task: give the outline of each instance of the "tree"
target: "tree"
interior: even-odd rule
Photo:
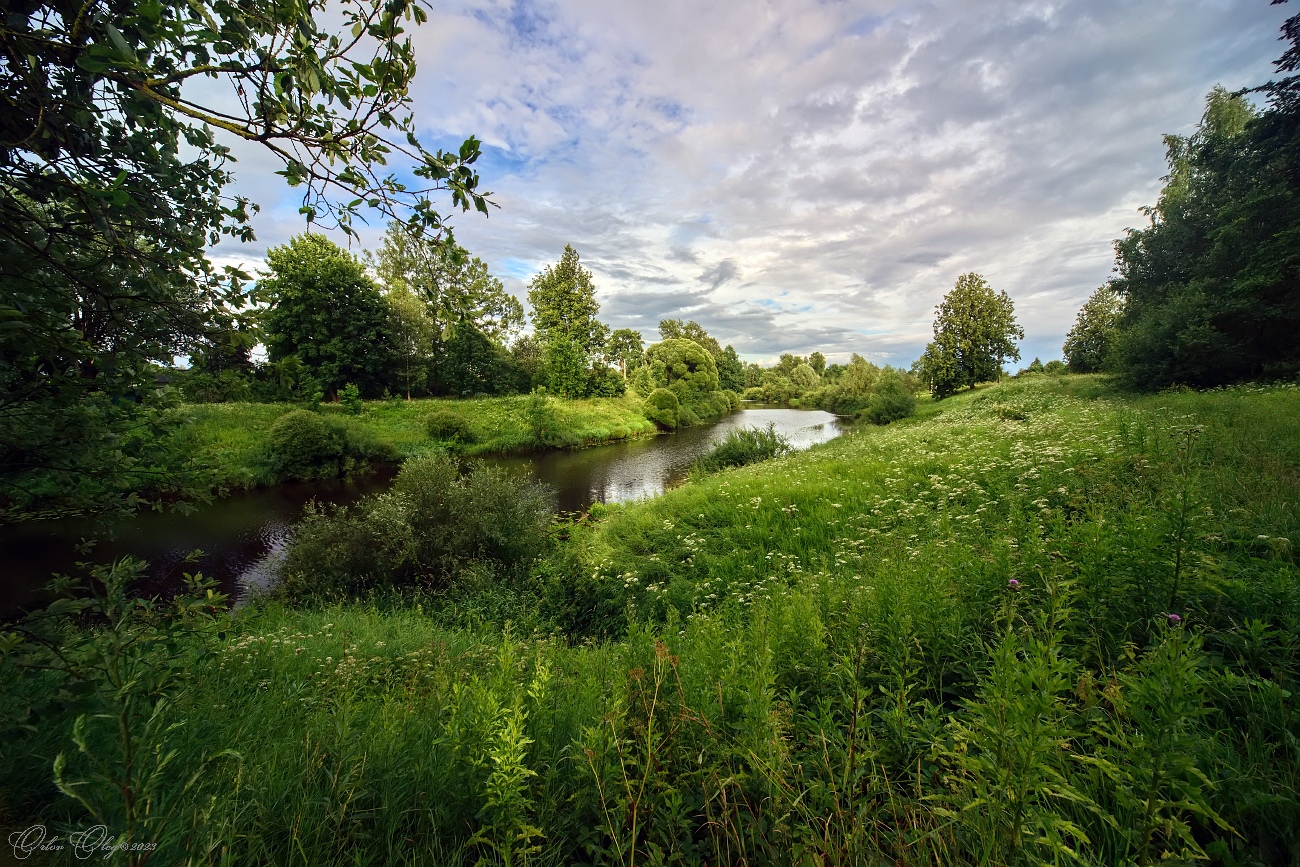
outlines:
[[[384,296],[389,309],[390,319],[389,329],[395,361],[393,378],[409,400],[413,392],[423,392],[428,382],[430,368],[434,362],[433,355],[435,324],[425,304],[403,285],[388,289]]]
[[[1263,87],[1270,95],[1270,108],[1261,115],[1240,95],[1217,88],[1208,95],[1204,115],[1191,137],[1166,136],[1169,177],[1156,205],[1148,210],[1151,224],[1116,241],[1116,277],[1112,288],[1126,300],[1113,356],[1116,371],[1128,386],[1146,389],[1178,384],[1210,386],[1253,377],[1292,375],[1300,371],[1300,223],[1300,105],[1293,78]],[[1294,69],[1300,43],[1300,18],[1290,18],[1284,32],[1293,45],[1277,66],[1282,70]]]
[[[511,356],[514,365],[525,381],[521,382],[519,391],[529,391],[542,383],[544,359],[541,345],[533,335],[525,335],[516,340],[511,349]]]
[[[666,319],[659,322],[659,330],[661,339],[685,339],[693,341],[702,347],[714,357],[715,361],[723,354],[723,349],[717,340],[708,334],[706,330],[698,323],[694,321],[684,322],[678,319]]]
[[[432,367],[430,389],[440,393],[450,387],[442,381],[439,370],[444,360],[446,342],[460,322],[467,321],[497,345],[504,347],[523,324],[523,309],[518,300],[506,292],[500,281],[491,275],[486,264],[459,247],[412,233],[403,223],[391,222],[386,231],[381,248],[374,254],[366,253],[366,261],[389,290],[406,291],[421,299],[431,324],[429,353]]]
[[[824,375],[827,363],[824,355],[820,351],[816,351],[811,354],[808,363],[819,376]]]
[[[810,365],[805,362],[799,365],[792,370],[789,378],[791,382],[801,393],[815,389],[820,385],[820,377]]]
[[[1079,311],[1075,324],[1067,335],[1063,348],[1065,360],[1071,371],[1079,373],[1093,373],[1103,370],[1114,345],[1124,308],[1124,298],[1116,292],[1111,284],[1106,284],[1095,291]]]
[[[0,319],[0,484],[9,490],[28,472],[97,476],[140,423],[134,417],[149,401],[155,363],[167,363],[247,311],[252,301],[245,274],[211,265],[205,250],[222,237],[250,241],[253,202],[222,196],[231,179],[229,151],[217,136],[254,142],[282,162],[285,181],[303,191],[302,212],[307,220],[350,229],[361,208],[376,208],[438,237],[448,227],[429,199],[436,190],[449,191],[453,206],[488,211],[474,169],[480,145],[471,137],[454,153],[430,153],[419,147],[409,110],[415,55],[402,23],[425,20],[424,10],[413,0],[312,0],[268,6],[219,0],[162,0],[138,4],[93,0],[73,5],[52,0],[17,0],[0,19]],[[104,405],[103,424],[87,425],[83,410],[89,401]],[[406,162],[404,183],[378,166]],[[67,431],[68,438],[28,435],[53,429]]]
[[[355,383],[365,395],[377,396],[383,389],[394,360],[390,310],[378,288],[358,259],[318,234],[305,233],[267,252],[269,272],[261,287],[272,303],[265,316],[266,338],[269,359],[274,362],[293,354],[331,395],[347,382]]]
[[[636,375],[637,390],[643,394],[649,394],[654,388],[666,388],[675,393],[681,403],[688,404],[718,389],[719,383],[717,369],[711,354],[701,346],[693,341],[682,338],[670,338],[653,345],[646,350],[646,364]]]
[[[599,309],[590,272],[581,267],[578,253],[567,244],[559,263],[548,267],[530,282],[528,297],[531,307],[535,334],[543,350],[547,383],[551,390],[564,395],[579,396],[584,394],[587,370],[608,339],[608,327],[596,320]]]
[[[743,391],[746,386],[744,367],[733,347],[729,345],[724,349],[716,338],[712,337],[698,322],[693,321],[684,322],[678,319],[666,319],[659,322],[659,331],[662,339],[684,339],[693,341],[711,354],[717,367],[721,388],[737,392]]]
[[[508,357],[505,351],[467,319],[454,327],[447,343],[444,365],[444,379],[448,393],[458,396],[470,396],[476,394],[495,394],[513,390],[514,384],[507,375]]]
[[[1023,329],[1016,323],[1013,304],[1006,292],[994,293],[981,275],[968,273],[959,277],[954,287],[936,308],[936,319],[933,326],[935,340],[928,345],[922,363],[923,375],[936,397],[942,398],[963,387],[973,388],[977,382],[999,379],[1004,360],[1019,360],[1021,354],[1013,341],[1024,337]]]
[[[744,365],[733,346],[729,344],[725,348],[720,358],[715,358],[718,370],[720,388],[739,393],[746,388],[746,373]]]
[[[628,329],[617,329],[611,334],[605,349],[605,358],[612,364],[617,365],[621,374],[626,378],[630,372],[634,371],[641,361],[644,353],[644,345],[642,336],[639,332]]]

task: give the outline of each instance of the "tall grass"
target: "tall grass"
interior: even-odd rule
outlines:
[[[1125,399],[1092,379],[1068,377],[992,387],[926,408],[927,419],[863,430],[811,450],[704,478],[646,503],[609,508],[573,527],[510,607],[476,606],[466,597],[291,608],[269,602],[231,616],[210,653],[194,646],[166,707],[173,772],[154,797],[184,821],[167,839],[167,863],[310,864],[705,864],[1140,864],[1215,859],[1220,863],[1293,865],[1300,856],[1300,711],[1294,701],[1300,634],[1300,389],[1248,388]],[[45,783],[55,753],[68,749],[71,720],[49,705],[37,723],[6,735],[0,770],[9,824],[40,814],[83,823],[86,817]],[[22,675],[7,661],[0,670],[6,692],[38,702],[58,687],[54,675]],[[207,761],[224,748],[238,751],[239,760]]]
[[[713,472],[726,468],[743,466],[775,458],[790,451],[789,440],[776,432],[774,424],[769,423],[766,428],[747,427],[731,429],[725,438],[697,461],[695,468],[704,473]]]

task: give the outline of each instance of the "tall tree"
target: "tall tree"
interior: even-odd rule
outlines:
[[[933,326],[934,341],[927,346],[922,363],[923,375],[936,396],[942,398],[963,387],[975,388],[975,383],[999,379],[1004,360],[1019,360],[1020,354],[1015,341],[1023,338],[1024,332],[1015,319],[1013,302],[1006,292],[995,293],[981,275],[969,272],[959,277],[954,287],[936,308],[936,319]]]
[[[491,275],[485,262],[469,255],[464,249],[413,233],[403,224],[394,222],[389,225],[379,250],[375,254],[366,253],[366,260],[384,285],[393,289],[409,291],[424,302],[432,325],[429,350],[433,365],[430,387],[436,391],[444,388],[438,369],[445,354],[445,344],[460,322],[465,321],[503,348],[523,325],[523,309],[518,300],[505,291],[500,281]]]
[[[515,384],[507,371],[507,353],[466,318],[453,327],[451,335],[446,344],[446,354],[444,364],[444,377],[447,390],[450,394],[461,397],[477,394],[494,394],[513,391]]]
[[[639,332],[626,328],[613,331],[605,348],[605,357],[612,364],[616,365],[625,379],[631,371],[632,373],[641,361],[644,354],[644,344],[642,336]]]
[[[430,369],[435,361],[433,355],[435,323],[425,304],[403,285],[388,289],[384,296],[389,309],[390,321],[389,329],[394,355],[393,378],[409,400],[413,392],[422,394],[428,383]]]
[[[1124,306],[1124,297],[1117,293],[1111,284],[1106,284],[1096,290],[1079,311],[1075,324],[1067,335],[1063,348],[1063,353],[1070,370],[1077,373],[1091,373],[1103,370],[1115,343]]]
[[[730,390],[737,393],[742,392],[746,386],[746,378],[744,365],[733,346],[729,344],[725,348],[720,359],[715,359],[719,377],[720,388]]]
[[[306,233],[268,251],[268,274],[261,284],[272,304],[265,315],[266,340],[270,361],[277,362],[291,355],[299,358],[306,369],[319,380],[330,396],[346,383],[354,383],[367,395],[376,396],[383,390],[394,361],[391,328],[391,313],[381,293],[358,259],[318,234]]]
[[[561,394],[579,396],[585,393],[588,369],[608,339],[609,329],[596,318],[599,309],[591,273],[581,266],[578,253],[567,244],[559,263],[548,267],[530,282],[528,295],[536,337],[542,346],[548,386]]]

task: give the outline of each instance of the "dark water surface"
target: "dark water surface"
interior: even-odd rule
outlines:
[[[266,587],[273,581],[278,557],[308,500],[348,505],[364,495],[387,489],[394,474],[390,471],[350,481],[291,483],[236,494],[211,503],[188,515],[171,512],[146,512],[113,526],[110,530],[87,521],[32,522],[0,530],[0,618],[44,603],[38,592],[55,572],[71,572],[79,559],[105,562],[128,554],[149,562],[149,590],[175,588],[184,572],[199,572],[219,580],[224,591],[237,597],[251,589]],[[652,438],[580,450],[548,452],[525,456],[479,458],[486,463],[531,473],[556,489],[559,510],[580,513],[596,502],[621,502],[653,496],[684,480],[692,463],[735,428],[772,425],[798,449],[836,438],[842,432],[837,417],[821,411],[753,407],[733,414],[718,422]],[[87,556],[77,552],[76,546],[85,538],[100,539]],[[185,559],[196,549],[204,552],[195,562]]]

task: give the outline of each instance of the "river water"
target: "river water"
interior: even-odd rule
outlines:
[[[235,597],[274,582],[277,559],[308,501],[348,504],[390,486],[392,470],[345,482],[286,483],[270,488],[237,493],[204,506],[189,515],[173,512],[145,512],[109,528],[82,521],[31,522],[0,530],[0,561],[4,577],[0,582],[0,618],[43,603],[39,591],[54,572],[71,573],[79,560],[105,562],[129,554],[149,563],[147,590],[161,591],[176,586],[184,572],[200,572],[219,581],[224,591]],[[826,412],[780,408],[746,408],[715,423],[645,439],[579,450],[545,452],[531,455],[479,458],[483,462],[531,474],[554,488],[560,512],[582,512],[596,502],[610,503],[644,499],[682,482],[694,461],[735,428],[772,426],[799,449],[832,439],[842,433],[838,418]],[[91,538],[98,539],[87,555],[78,551],[78,545]]]

